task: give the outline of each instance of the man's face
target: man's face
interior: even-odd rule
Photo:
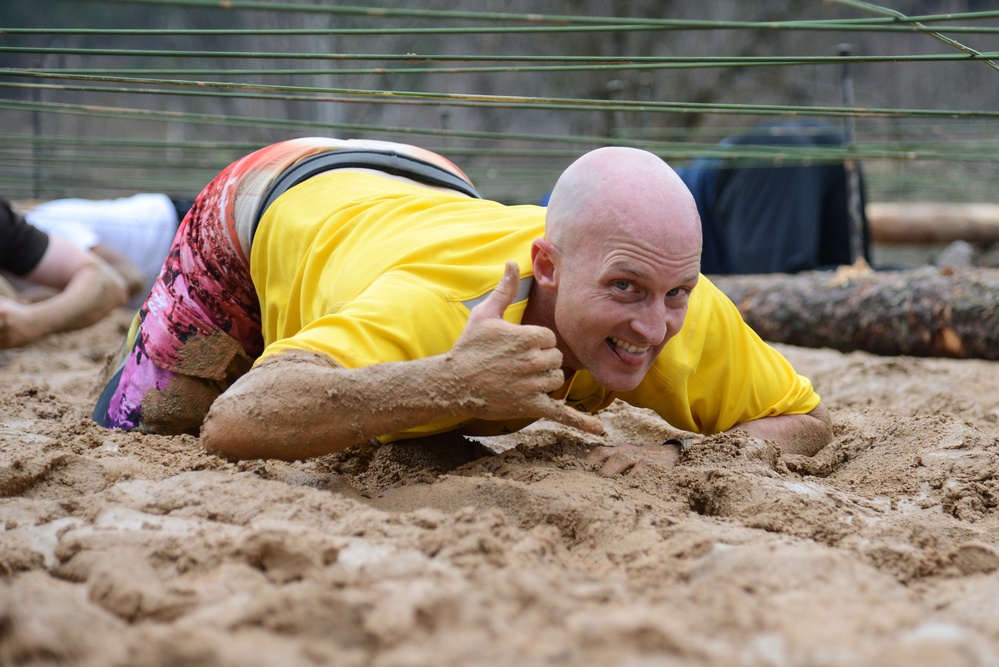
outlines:
[[[618,234],[616,238],[596,234],[573,244],[571,252],[559,253],[555,323],[566,366],[575,370],[587,369],[602,386],[614,391],[628,391],[637,387],[668,340],[678,333],[684,321],[690,294],[697,282],[700,263],[700,238],[695,236],[652,242],[637,235]]]

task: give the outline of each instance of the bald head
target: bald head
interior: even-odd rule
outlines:
[[[554,187],[547,211],[545,238],[535,240],[532,246],[533,287],[523,321],[553,329],[565,368],[588,370],[597,382],[614,391],[629,391],[638,386],[668,341],[680,331],[686,314],[688,300],[699,279],[701,248],[701,227],[693,197],[676,173],[663,160],[648,152],[631,148],[609,147],[588,152],[567,168]]]
[[[559,178],[549,200],[546,221],[546,239],[567,252],[576,240],[598,233],[602,235],[631,232],[657,239],[680,236],[689,239],[701,236],[700,224],[693,197],[679,176],[659,157],[647,151],[624,147],[603,147],[585,154],[570,165]]]

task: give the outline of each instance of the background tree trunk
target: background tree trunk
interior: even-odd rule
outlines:
[[[746,321],[765,340],[808,347],[827,347],[843,351],[863,350],[877,354],[999,359],[999,269],[943,269],[923,267],[904,271],[877,272],[851,277],[825,272],[811,272],[794,275],[778,274],[737,276],[714,276],[710,279],[734,301]]]
[[[986,244],[999,243],[999,205],[986,203],[870,203],[865,207],[870,226],[872,242],[887,244],[923,244],[948,243],[957,240]]]

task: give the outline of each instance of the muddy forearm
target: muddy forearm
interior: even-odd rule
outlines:
[[[382,435],[403,430],[438,419],[471,412],[475,407],[468,402],[463,380],[446,357],[434,357],[422,360],[382,364],[350,370],[333,365],[331,360],[307,353],[286,353],[266,361],[242,377],[215,401],[202,427],[201,438],[207,451],[229,459],[273,458],[295,460],[328,454]]]
[[[740,423],[735,428],[748,432],[752,436],[777,443],[785,453],[812,456],[832,440],[831,418],[828,411],[821,403],[811,413],[799,415],[783,415]]]

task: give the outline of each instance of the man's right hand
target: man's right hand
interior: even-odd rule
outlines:
[[[516,298],[520,278],[518,264],[509,261],[502,279],[490,295],[473,309],[465,328],[448,357],[451,362],[461,365],[454,371],[468,380],[472,400],[469,409],[473,416],[488,420],[545,418],[595,434],[604,434],[604,429],[599,419],[551,398],[548,393],[557,390],[564,382],[561,352],[556,348],[556,334],[546,327],[514,324],[503,320],[503,314]]]

